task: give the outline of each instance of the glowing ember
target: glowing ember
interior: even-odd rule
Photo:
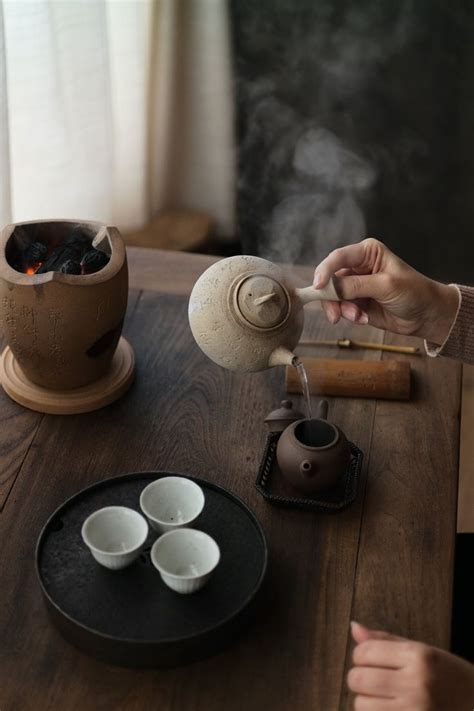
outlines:
[[[30,276],[56,272],[72,275],[88,275],[99,271],[105,267],[109,261],[110,255],[93,246],[93,233],[87,228],[80,225],[75,225],[70,229],[64,230],[60,233],[55,233],[42,235],[46,242],[41,242],[35,232],[35,241],[29,241],[30,235],[22,233],[21,239],[14,243],[10,250],[9,263],[16,270]]]
[[[28,275],[32,275],[36,273],[36,272],[43,263],[44,262],[38,262],[32,266],[28,267],[25,272]]]

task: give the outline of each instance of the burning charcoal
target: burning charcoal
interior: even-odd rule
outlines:
[[[91,246],[93,235],[80,226],[74,226],[71,230],[64,242],[65,245],[73,245],[81,248],[85,250],[90,250]]]
[[[57,247],[36,273],[45,273],[49,271],[60,271],[62,265],[69,260],[75,261],[79,261],[80,257],[73,245],[62,245]]]
[[[46,255],[47,251],[47,247],[43,244],[39,242],[34,242],[29,245],[24,251],[23,255],[23,259],[26,265],[29,266],[36,264],[41,263]]]
[[[52,270],[53,269],[49,268],[50,259],[48,259],[36,270],[36,274],[42,274]]]
[[[103,252],[99,250],[92,249],[85,254],[81,261],[82,273],[85,274],[89,274],[94,273],[102,269],[108,263],[109,259],[108,255]]]
[[[60,272],[68,274],[73,274],[77,275],[81,274],[81,267],[79,262],[69,259],[62,264],[59,270]]]
[[[80,262],[83,257],[92,247],[93,234],[89,231],[79,225],[72,228],[65,240],[63,246],[72,251],[74,256],[72,258],[76,261]]]

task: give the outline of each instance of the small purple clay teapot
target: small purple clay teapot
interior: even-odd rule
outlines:
[[[349,443],[343,432],[337,427],[327,421],[328,402],[324,399],[318,404],[318,418],[303,419],[290,424],[282,433],[278,442],[276,455],[278,464],[282,474],[295,488],[305,495],[313,495],[332,488],[336,485],[345,472],[349,464],[351,456]]]

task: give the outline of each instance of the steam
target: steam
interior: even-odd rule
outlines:
[[[363,239],[366,235],[364,210],[376,182],[380,157],[386,158],[378,146],[370,146],[362,139],[365,130],[353,123],[351,112],[353,105],[361,107],[382,63],[394,53],[402,51],[409,35],[412,18],[412,4],[410,0],[401,1],[383,26],[376,4],[362,9],[349,8],[335,20],[324,0],[312,9],[306,24],[287,0],[277,0],[272,10],[250,13],[237,19],[243,39],[243,53],[247,61],[239,75],[239,95],[246,119],[241,141],[239,199],[244,248],[274,261],[317,263],[334,248]],[[288,19],[288,32],[283,43],[281,26],[276,26],[280,35],[272,46],[271,26],[279,12],[285,12]],[[264,71],[251,64],[252,57],[264,57]]]
[[[295,193],[284,197],[273,210],[264,249],[266,258],[293,263],[301,260],[305,261],[313,258],[320,259],[329,251],[340,245],[355,242],[362,238],[365,232],[365,221],[359,201],[375,181],[375,171],[368,163],[346,148],[334,134],[323,128],[311,128],[302,133],[295,146],[293,158],[293,175],[286,188]]]
[[[321,259],[331,250],[341,245],[358,241],[365,236],[365,223],[362,204],[376,178],[375,169],[368,161],[346,146],[336,134],[328,129],[315,123],[299,125],[294,111],[274,97],[262,100],[255,108],[256,129],[265,130],[267,139],[273,143],[264,168],[264,184],[269,184],[273,179],[274,204],[271,209],[269,219],[263,223],[259,237],[259,255],[271,260],[295,263]]]

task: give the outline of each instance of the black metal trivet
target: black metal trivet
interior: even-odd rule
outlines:
[[[361,450],[352,443],[349,443],[351,451],[351,461],[345,473],[336,487],[321,493],[315,498],[305,497],[285,480],[279,469],[276,459],[276,448],[281,432],[273,432],[268,435],[256,482],[256,487],[266,500],[275,505],[323,513],[336,513],[346,508],[356,499],[359,478],[362,466],[363,454]]]

